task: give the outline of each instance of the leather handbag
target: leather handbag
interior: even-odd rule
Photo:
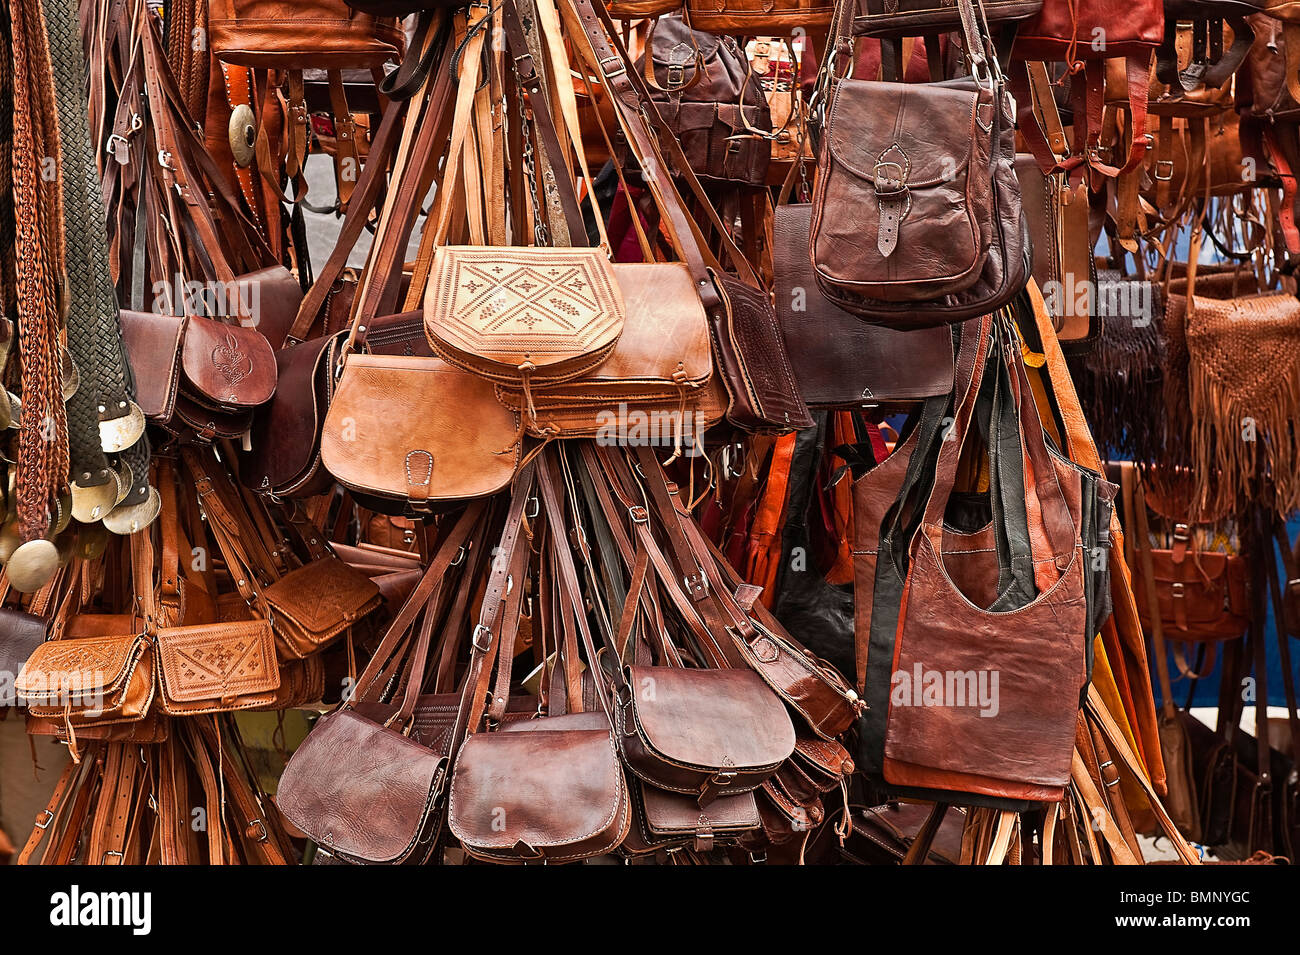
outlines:
[[[272,707],[276,700],[276,692],[280,687],[280,673],[276,658],[274,633],[268,620],[250,620],[241,622],[203,624],[159,628],[155,636],[158,657],[159,699],[163,711],[172,717]]]
[[[442,246],[436,250],[425,300],[425,326],[431,347],[445,362],[485,378],[528,390],[576,379],[600,366],[615,348],[625,323],[624,299],[604,250],[543,247],[502,249],[486,247]]]
[[[766,185],[771,152],[771,141],[764,137],[772,132],[770,112],[760,85],[747,80],[750,69],[743,51],[731,35],[716,36],[694,30],[697,21],[670,14],[656,21],[647,38],[646,48],[635,67],[644,78],[662,119],[679,142],[692,171],[704,179],[754,186]],[[755,32],[772,32],[765,27]]]
[[[353,699],[320,720],[286,765],[278,786],[277,802],[286,819],[314,840],[329,859],[356,864],[398,864],[423,861],[432,850],[432,836],[441,823],[447,767],[447,754],[420,744],[409,733],[433,634],[434,618],[450,605],[451,591],[465,562],[458,557],[482,521],[483,504],[471,503],[444,539],[414,591],[393,619],[373,657],[357,681]],[[361,708],[366,702],[385,703],[385,691],[394,693],[395,704],[380,721],[365,716]]]
[[[15,693],[32,715],[71,725],[126,723],[145,719],[155,694],[153,643],[135,625],[130,616],[79,614],[71,616],[60,639],[43,642],[26,662],[15,681]]]
[[[856,36],[888,37],[934,35],[960,30],[960,18],[956,4],[933,0],[856,0],[851,32]],[[1001,23],[1022,20],[1039,12],[1044,0],[983,0],[981,6],[988,23]]]
[[[330,556],[321,558],[291,571],[262,591],[262,598],[268,608],[278,647],[284,656],[303,658],[326,646],[345,631],[381,605],[383,599],[378,585],[362,572],[353,568],[338,558]]]
[[[823,66],[821,95],[830,101],[822,131],[819,175],[813,201],[809,251],[819,286],[827,299],[869,321],[904,329],[951,323],[990,313],[1010,301],[1027,280],[1032,256],[1014,171],[1014,138],[1011,102],[987,40],[975,22],[975,8],[961,0],[963,32],[975,77],[924,84],[870,81],[835,75],[835,62]],[[847,5],[836,28],[835,43],[848,56]],[[893,122],[879,122],[882,115],[895,117]]]
[[[9,686],[0,698],[0,707],[12,705],[16,697],[12,693],[13,681],[26,662],[45,640],[47,632],[47,621],[41,616],[6,607],[0,609],[0,674],[8,674],[6,681]]]
[[[834,304],[822,294],[807,253],[811,208],[809,204],[777,206],[774,221],[774,298],[778,321],[799,391],[811,409],[908,401],[949,393],[953,385],[953,352],[950,332],[945,327],[904,331],[867,323]],[[861,355],[873,355],[871,362],[861,361]]]
[[[213,0],[208,20],[211,48],[218,58],[234,64],[261,69],[301,69],[308,67],[332,69],[368,69],[399,58],[405,41],[396,21],[353,10],[344,0],[312,0],[308,4],[278,0]]]
[[[817,33],[829,26],[833,15],[834,5],[823,0],[685,0],[685,8],[689,24],[693,29],[709,33],[748,36],[773,34],[788,35],[799,29]]]

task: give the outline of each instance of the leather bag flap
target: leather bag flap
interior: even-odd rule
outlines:
[[[717,670],[632,666],[627,669],[633,696],[632,708],[639,731],[654,750],[669,760],[700,767],[760,768],[778,765],[790,756],[796,744],[792,721],[782,701],[754,671],[737,669]]]
[[[187,382],[207,401],[220,407],[251,408],[268,401],[274,393],[276,382],[276,363],[274,354],[268,341],[253,329],[192,315],[187,321],[182,352],[182,366]]]
[[[335,557],[327,557],[294,570],[263,591],[263,597],[276,613],[286,616],[308,633],[320,635],[332,634],[363,616],[378,605],[380,597],[379,587],[365,574]]]
[[[206,700],[220,700],[273,691],[279,687],[280,679],[272,630],[265,620],[199,625],[160,629],[157,636],[160,662],[160,674],[167,698],[179,703]]]
[[[140,634],[126,633],[85,637],[75,637],[42,643],[33,652],[15,681],[15,689],[19,698],[38,704],[48,701],[49,706],[71,701],[76,706],[78,699],[101,698],[114,695],[125,686],[139,661],[148,648],[148,639]]]

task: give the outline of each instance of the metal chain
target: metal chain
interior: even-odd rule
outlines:
[[[512,60],[512,69],[519,93],[518,98],[519,115],[521,124],[522,156],[526,180],[529,190],[532,206],[535,243],[539,246],[549,245],[549,232],[542,218],[535,172],[535,156],[524,98],[522,94],[522,82],[517,67]]]

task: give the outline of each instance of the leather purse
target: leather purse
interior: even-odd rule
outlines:
[[[993,312],[1009,302],[1027,281],[1033,256],[1014,172],[1014,120],[1010,114],[1012,102],[969,0],[961,0],[963,33],[976,77],[921,84],[871,81],[833,75],[834,63],[823,66],[821,95],[831,100],[821,134],[820,167],[810,226],[810,255],[820,289],[829,300],[866,320],[901,329],[962,321]],[[848,56],[847,4],[836,27],[835,44]],[[879,122],[882,115],[895,117],[892,122]]]
[[[368,69],[399,59],[405,41],[397,22],[354,10],[343,0],[311,0],[307,3],[282,0],[213,0],[208,21],[211,49],[220,60],[257,69],[302,69],[307,66],[330,69]]]
[[[656,21],[647,38],[645,51],[634,67],[643,77],[663,122],[678,141],[688,163],[697,176],[716,181],[760,187],[767,182],[772,143],[765,136],[773,131],[767,100],[759,84],[747,81],[750,64],[732,35],[715,36],[695,30],[696,20],[669,14]],[[621,158],[625,166],[629,162],[626,151]]]
[[[940,0],[856,0],[851,32],[856,36],[888,37],[933,35],[954,32],[960,29],[960,17],[956,4]],[[1044,0],[982,0],[980,5],[983,15],[990,24],[1022,20],[1039,12]]]
[[[816,282],[807,249],[812,208],[809,204],[777,206],[774,221],[774,296],[777,318],[798,390],[811,409],[905,401],[949,393],[953,385],[953,351],[950,331],[940,328],[904,331],[867,323],[827,299]],[[861,361],[863,355],[872,355],[870,362]]]
[[[278,785],[277,802],[286,819],[314,840],[329,859],[355,864],[420,863],[432,850],[432,835],[441,824],[448,757],[467,715],[454,725],[445,748],[432,749],[409,735],[432,638],[433,618],[445,611],[464,560],[458,557],[482,523],[483,504],[471,503],[440,545],[415,590],[395,616],[365,670],[358,679],[353,699],[321,719],[288,761]],[[384,704],[384,690],[399,685],[396,705],[366,716],[362,708],[367,703]],[[477,673],[473,673],[468,685],[477,685]],[[417,634],[411,631],[424,614]]]
[[[710,33],[747,36],[776,34],[785,35],[799,29],[817,33],[830,25],[835,5],[824,0],[684,0],[688,22],[693,29]]]
[[[146,718],[155,695],[153,646],[148,637],[136,629],[130,616],[80,614],[70,617],[62,638],[42,643],[29,658],[15,681],[15,693],[33,715],[75,726],[132,722]]]
[[[12,682],[30,657],[44,643],[47,632],[47,621],[42,617],[16,609],[5,607],[0,609],[0,674],[7,674],[5,681],[8,685],[0,699],[0,708],[11,705],[16,698],[12,692]]]
[[[441,246],[436,250],[425,300],[425,327],[433,352],[450,364],[493,381],[528,389],[574,380],[600,366],[616,346],[625,322],[624,300],[608,259],[600,248],[507,248]]]
[[[172,717],[272,707],[281,679],[276,657],[274,634],[267,620],[242,621],[159,628],[155,636],[158,657],[159,697],[162,710]]]
[[[325,646],[382,604],[380,588],[367,576],[336,557],[325,557],[293,570],[262,591],[281,655],[291,658],[304,658]]]

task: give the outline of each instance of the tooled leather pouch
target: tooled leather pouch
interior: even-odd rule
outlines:
[[[795,749],[794,727],[781,701],[756,672],[737,669],[689,669],[678,666],[627,666],[626,690],[621,691],[617,713],[619,745],[627,766],[636,776],[656,787],[694,796],[704,808],[716,797],[754,790],[773,774]]]
[[[251,409],[269,400],[276,389],[276,365],[274,353],[268,340],[254,329],[192,314],[187,318],[181,357],[181,366],[187,393],[206,407],[230,411]]]
[[[164,712],[176,716],[223,712],[266,707],[274,703],[281,680],[275,652],[275,640],[270,624],[264,620],[251,620],[158,629],[156,638],[159,658],[160,696]]]
[[[614,348],[623,329],[626,313],[622,293],[608,258],[600,248],[442,246],[436,249],[425,300],[425,327],[432,350],[451,365],[484,377],[513,386],[541,386],[572,380],[599,366]]]
[[[276,635],[276,646],[283,658],[302,658],[327,645],[360,619],[380,606],[382,599],[379,587],[365,574],[335,557],[326,557],[292,571],[262,591],[263,598],[270,609],[271,623]]]
[[[70,619],[66,638],[43,643],[32,654],[15,681],[15,691],[20,701],[24,701],[32,715],[75,724],[129,722],[145,718],[154,695],[152,647],[147,637],[133,630],[130,616],[84,615]],[[96,635],[77,636],[88,631]]]

